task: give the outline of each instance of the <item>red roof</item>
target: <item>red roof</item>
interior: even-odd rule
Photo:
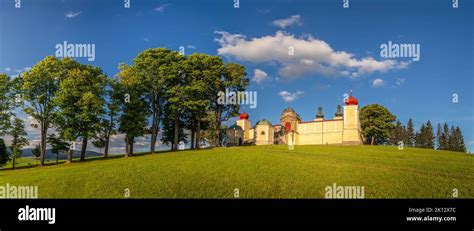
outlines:
[[[244,112],[245,113],[240,114],[239,118],[242,119],[243,119],[247,120],[249,117],[249,115],[248,114]]]
[[[345,102],[346,105],[358,105],[358,100],[354,97],[352,96],[352,92],[351,94],[347,100]]]

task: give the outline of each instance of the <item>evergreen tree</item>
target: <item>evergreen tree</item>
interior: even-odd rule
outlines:
[[[447,124],[445,122],[444,125],[438,124],[437,132],[438,146],[438,150],[447,150],[448,138],[449,132],[447,133],[444,131],[443,126],[446,126],[447,128]]]
[[[390,143],[393,145],[398,145],[400,141],[404,142],[404,128],[399,120],[397,120],[394,128],[392,131],[392,133],[390,139]]]
[[[22,120],[16,117],[13,121],[11,131],[9,132],[12,138],[11,150],[12,152],[12,168],[15,169],[16,163],[16,159],[20,157],[22,153],[22,147],[29,144],[27,137],[26,139],[27,134],[24,124]]]
[[[466,152],[466,147],[464,143],[464,139],[460,129],[458,126],[454,129],[453,134],[453,140],[454,146],[452,150],[450,151],[465,152]]]
[[[411,118],[408,121],[405,132],[405,136],[404,144],[407,146],[415,146],[415,134],[413,122]]]
[[[435,139],[433,131],[433,127],[430,121],[427,121],[425,129],[425,133],[423,137],[425,145],[424,148],[434,149],[435,145]]]
[[[457,146],[456,141],[457,143],[457,137],[455,137],[455,130],[454,126],[451,126],[450,130],[449,128],[449,133],[448,137],[449,137],[447,145],[447,149],[445,150],[449,150],[452,151],[456,150]]]
[[[415,147],[422,148],[425,146],[424,140],[425,140],[423,136],[425,133],[426,127],[425,129],[425,124],[422,124],[420,128],[420,131],[415,133]]]

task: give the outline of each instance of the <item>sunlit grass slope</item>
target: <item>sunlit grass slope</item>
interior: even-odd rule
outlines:
[[[64,164],[15,170],[0,171],[0,185],[37,185],[39,198],[124,198],[126,189],[130,189],[130,198],[234,198],[234,189],[239,189],[240,198],[324,198],[325,188],[335,183],[342,186],[365,186],[365,198],[451,198],[454,188],[458,189],[460,197],[474,198],[474,156],[460,153],[410,148],[399,150],[395,147],[371,146],[296,146],[294,150],[288,150],[287,146],[254,146],[250,147],[219,148],[194,151],[169,152],[136,156],[129,158],[94,159],[82,163]]]

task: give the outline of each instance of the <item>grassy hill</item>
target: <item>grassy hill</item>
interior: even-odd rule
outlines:
[[[365,198],[451,198],[453,188],[459,189],[459,197],[474,198],[474,156],[461,153],[410,148],[399,150],[395,147],[372,146],[297,146],[291,151],[285,146],[254,146],[250,147],[219,148],[196,151],[167,152],[158,154],[142,155],[129,158],[116,157],[104,160],[95,158],[82,163],[64,164],[14,170],[0,171],[0,185],[38,185],[39,198],[124,198],[124,191],[128,187],[132,198],[233,198],[235,188],[239,189],[241,198],[324,198],[325,187],[334,184],[345,186],[365,186]]]

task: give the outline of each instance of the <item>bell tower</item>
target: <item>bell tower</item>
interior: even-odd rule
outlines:
[[[343,144],[355,145],[356,144],[362,144],[361,130],[359,118],[358,100],[352,95],[352,89],[349,98],[345,102],[343,117]]]

